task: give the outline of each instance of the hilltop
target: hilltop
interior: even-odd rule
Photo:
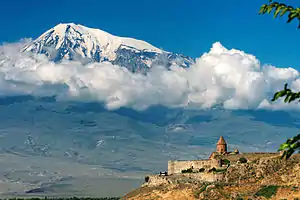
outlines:
[[[275,156],[272,154],[260,154],[262,155],[248,153],[248,154],[235,155],[226,158],[232,163],[225,171],[216,171],[192,173],[188,173],[165,176],[154,175],[147,177],[148,181],[138,189],[127,194],[123,199],[133,200],[162,199],[166,200],[203,199],[295,199],[300,198],[300,154],[297,154],[287,161],[281,160],[279,155]],[[223,175],[223,179],[215,182],[208,182],[202,181],[197,178],[197,175],[202,175],[206,173],[207,174]],[[238,159],[243,156],[247,158],[247,163],[239,163]]]
[[[159,199],[169,200],[202,199],[289,199],[295,199],[300,198],[300,154],[296,154],[287,160],[281,159],[282,153],[265,153],[261,152],[253,153],[240,153],[236,148],[234,152],[227,152],[227,144],[222,136],[216,146],[216,152],[212,152],[211,156],[205,160],[177,161],[168,161],[168,172],[157,175],[145,176],[145,183],[138,189],[127,194],[124,199],[134,200]]]

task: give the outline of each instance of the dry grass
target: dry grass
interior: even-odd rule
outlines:
[[[183,200],[206,199],[215,199],[219,200],[236,199],[295,199],[300,198],[300,189],[295,182],[299,174],[299,169],[294,167],[300,164],[300,154],[296,154],[289,161],[280,160],[278,155],[265,153],[259,154],[247,153],[249,154],[231,155],[225,157],[232,161],[236,161],[241,157],[245,157],[251,162],[260,159],[262,159],[264,163],[270,163],[270,168],[266,168],[265,170],[271,170],[272,174],[264,177],[261,179],[256,179],[252,181],[248,178],[238,184],[238,181],[229,183],[224,182],[214,183],[205,183],[191,180],[191,182],[177,181],[177,184],[169,184],[152,187],[143,187],[128,194],[126,199],[133,200],[145,200],[149,199],[166,200]],[[172,179],[180,180],[185,178],[178,176],[173,176]],[[285,176],[289,177],[285,183],[282,178]],[[254,164],[248,163],[251,167]],[[272,173],[278,169],[277,173]]]

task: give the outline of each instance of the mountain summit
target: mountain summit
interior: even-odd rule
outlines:
[[[178,65],[183,67],[187,67],[195,62],[192,58],[179,54],[172,53],[159,49],[144,41],[125,37],[119,37],[98,29],[88,28],[84,26],[71,23],[66,24],[59,24],[44,33],[35,40],[25,45],[22,51],[25,52],[31,52],[40,54],[44,54],[51,60],[55,62],[59,62],[63,60],[77,60],[83,63],[83,64],[93,62],[102,62],[107,61],[117,65],[125,67],[134,72],[147,72],[150,67],[154,64],[159,64],[168,67],[172,65]]]

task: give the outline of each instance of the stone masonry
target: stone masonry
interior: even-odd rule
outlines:
[[[216,155],[226,155],[231,153],[227,151],[227,144],[225,140],[221,135],[220,138],[216,146],[216,152],[212,152],[211,157],[210,155],[209,159],[203,160],[192,160],[186,161],[180,160],[168,161],[168,173],[169,175],[174,174],[178,174],[182,173],[182,170],[193,169],[198,170],[202,168],[206,169],[204,170],[206,171],[213,168],[220,168],[222,164],[220,160],[216,159],[215,158]]]

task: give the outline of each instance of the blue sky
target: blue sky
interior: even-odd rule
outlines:
[[[5,1],[0,2],[1,9],[0,16],[0,43],[17,41],[22,38],[29,37],[35,38],[45,31],[59,23],[72,22],[104,30],[116,35],[132,37],[150,42],[154,45],[169,51],[181,53],[194,57],[198,57],[211,48],[212,43],[219,41],[227,48],[236,48],[255,55],[264,63],[269,63],[281,67],[292,67],[300,70],[299,48],[300,44],[299,36],[300,30],[296,29],[297,23],[286,24],[284,19],[274,19],[270,16],[262,16],[258,15],[259,6],[268,0],[243,1],[239,0],[226,1],[222,0],[154,0],[150,1],[126,0],[112,0],[108,1],[100,0],[55,0],[49,1],[29,0],[23,1],[15,0]],[[284,2],[296,3],[294,1],[288,0]]]

